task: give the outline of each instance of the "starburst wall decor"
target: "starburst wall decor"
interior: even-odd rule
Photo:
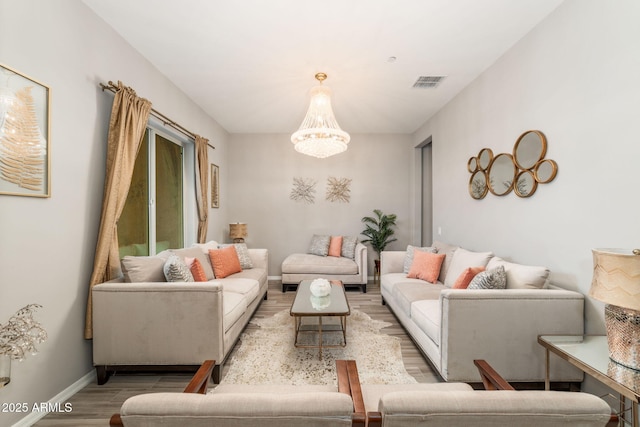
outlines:
[[[309,204],[313,204],[315,201],[315,186],[317,182],[310,178],[293,177],[293,187],[290,194],[290,199],[295,201]]]
[[[349,203],[350,199],[350,186],[352,180],[347,178],[343,178],[329,177],[327,182],[326,199],[331,202],[338,202]]]

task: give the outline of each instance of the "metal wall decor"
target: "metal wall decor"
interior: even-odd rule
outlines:
[[[309,204],[313,204],[315,201],[315,193],[316,191],[315,186],[317,182],[310,178],[293,177],[293,187],[290,194],[290,199],[294,201],[301,202]]]
[[[512,191],[519,197],[529,197],[534,194],[539,184],[543,184],[551,182],[557,174],[557,163],[551,159],[545,159],[547,148],[546,138],[542,132],[537,130],[529,130],[520,135],[515,144],[512,153],[501,153],[495,156],[490,148],[483,148],[476,157],[472,157],[468,160],[467,168],[471,175],[468,191],[473,199],[483,199],[488,192],[498,196],[503,196]]]
[[[332,202],[338,202],[349,203],[350,199],[350,185],[352,180],[347,178],[343,178],[329,177],[327,183],[326,200]]]
[[[0,194],[37,197],[50,197],[50,88],[39,82],[5,66],[0,64]]]

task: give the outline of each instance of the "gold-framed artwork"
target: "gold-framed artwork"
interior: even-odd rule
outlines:
[[[51,179],[50,164],[50,87],[4,65],[0,64],[0,194],[35,197],[50,197]]]
[[[216,164],[211,164],[211,208],[219,208],[219,166],[215,165]]]

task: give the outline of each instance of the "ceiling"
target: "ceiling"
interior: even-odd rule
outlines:
[[[350,133],[412,133],[558,6],[563,0],[326,0],[322,2],[303,0],[134,0],[82,0],[156,67],[230,133],[291,133],[298,129],[308,107],[309,89],[317,83],[313,75],[323,71],[329,76],[323,85],[331,87],[334,113],[342,129]],[[447,76],[436,88],[418,89],[412,87],[419,76]]]

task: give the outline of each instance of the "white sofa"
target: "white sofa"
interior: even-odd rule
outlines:
[[[203,360],[212,359],[217,361],[213,374],[214,381],[219,383],[221,366],[262,300],[267,298],[267,283],[268,251],[264,249],[247,249],[253,267],[220,279],[215,279],[206,254],[209,248],[218,247],[216,242],[173,251],[182,257],[198,257],[207,274],[208,282],[167,282],[155,279],[157,272],[140,271],[138,267],[135,273],[143,281],[129,282],[123,277],[94,286],[92,290],[93,306],[93,363],[96,369],[99,384],[104,384],[112,372],[131,370],[196,370]],[[162,265],[163,256],[159,255],[157,260],[147,256],[144,263]],[[145,277],[153,279],[144,281]]]
[[[346,285],[358,285],[366,294],[367,276],[367,247],[361,243],[357,243],[355,250],[355,257],[352,259],[348,257],[321,256],[308,253],[298,253],[292,254],[286,257],[282,264],[282,291],[285,292],[290,287],[296,287],[302,280],[320,278],[324,278],[328,280],[340,280]]]
[[[437,283],[432,284],[420,279],[408,278],[404,267],[407,251],[383,251],[381,255],[381,292],[383,304],[387,304],[416,344],[445,381],[474,382],[477,378],[473,359],[487,359],[510,382],[542,382],[545,378],[545,351],[537,342],[537,336],[543,334],[584,334],[584,296],[580,293],[558,288],[548,283],[548,270],[542,267],[526,266],[508,262],[488,252],[473,252],[435,241],[433,247],[445,256]],[[500,265],[506,269],[506,289],[450,289],[465,267],[485,266],[489,270]],[[579,370],[556,358],[551,361],[550,379],[559,382],[581,382],[584,376]]]

